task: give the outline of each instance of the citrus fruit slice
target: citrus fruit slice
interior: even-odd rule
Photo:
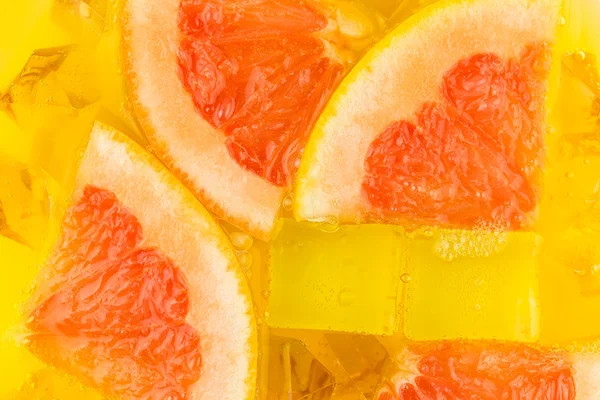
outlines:
[[[236,0],[127,0],[124,27],[126,61],[135,111],[156,153],[193,191],[209,208],[228,221],[262,238],[269,237],[286,187],[294,177],[304,145],[321,110],[353,58],[344,38],[358,37],[369,28],[346,18],[330,6],[318,1],[270,0],[260,2]]]
[[[150,155],[125,136],[102,125],[95,125],[78,173],[72,203],[63,221],[61,238],[41,275],[28,322],[30,350],[43,360],[66,370],[86,383],[108,394],[128,399],[246,399],[254,396],[257,359],[257,335],[252,304],[247,284],[225,235],[193,196]]]
[[[550,55],[549,47],[554,35],[560,2],[556,0],[460,0],[440,2],[421,11],[399,26],[370,51],[344,80],[324,111],[305,150],[297,179],[294,207],[297,218],[311,220],[328,218],[346,222],[358,222],[367,219],[427,223],[451,226],[470,226],[482,222],[518,228],[528,223],[537,203],[545,126],[544,106]]]
[[[439,342],[424,344],[415,343],[402,349],[394,359],[390,378],[385,380],[376,397],[377,400],[421,400],[446,399],[543,399],[561,400],[592,399],[598,395],[591,390],[597,389],[597,378],[592,375],[598,368],[593,366],[598,363],[588,356],[548,350],[508,343]]]

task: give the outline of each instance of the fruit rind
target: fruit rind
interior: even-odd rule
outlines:
[[[138,219],[144,232],[143,245],[158,248],[177,265],[185,275],[189,284],[190,307],[187,322],[199,331],[201,341],[201,351],[204,362],[200,379],[191,388],[190,399],[251,399],[255,395],[257,359],[257,339],[256,324],[250,292],[233,250],[225,234],[195,197],[152,156],[126,136],[103,124],[95,124],[78,172],[73,198],[78,199],[86,185],[93,185],[115,193],[122,205]],[[42,283],[53,275],[52,268],[47,268],[41,278]],[[45,288],[41,287],[39,294],[43,294]]]
[[[269,240],[285,190],[273,185],[240,166],[230,156],[225,145],[225,135],[206,122],[196,110],[191,98],[179,80],[177,57],[179,49],[180,37],[178,24],[179,0],[156,1],[128,0],[123,8],[121,27],[123,38],[122,48],[125,69],[134,110],[138,120],[152,146],[153,150],[167,167],[176,174],[191,191],[214,213],[255,236],[265,240]]]

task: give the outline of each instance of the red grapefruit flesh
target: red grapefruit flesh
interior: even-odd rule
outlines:
[[[535,207],[539,196],[539,178],[543,157],[545,83],[550,67],[550,51],[544,44],[528,46],[518,59],[503,60],[493,53],[477,54],[461,60],[445,74],[440,90],[442,100],[422,106],[413,120],[397,120],[373,141],[366,156],[363,187],[371,204],[388,217],[396,217],[421,222],[467,227],[486,222],[517,228],[526,223]]]
[[[443,343],[410,345],[408,349],[397,357],[396,361],[400,367],[400,372],[393,376],[378,393],[377,400],[436,400],[440,399],[453,400],[539,400],[543,399],[562,400],[576,400],[576,380],[568,354],[540,350],[522,345],[491,343],[484,344],[476,343],[445,342]]]
[[[197,109],[208,122],[225,133],[227,149],[233,158],[241,165],[278,186],[288,185],[297,167],[300,154],[317,117],[343,73],[343,66],[325,55],[324,42],[313,34],[327,28],[328,19],[308,3],[291,0],[272,0],[260,2],[205,0],[185,0],[181,3],[179,24],[183,37],[180,47],[179,65],[184,86],[192,96]]]
[[[120,204],[113,193],[91,186],[86,186],[82,198],[70,210],[63,225],[63,239],[51,263],[60,272],[52,286],[56,288],[51,295],[32,312],[28,328],[37,334],[30,336],[30,349],[48,362],[62,367],[92,386],[101,388],[104,392],[124,398],[145,399],[185,399],[190,385],[199,379],[201,367],[200,334],[185,322],[189,305],[187,282],[181,271],[157,249],[142,247],[143,233],[137,219]]]
[[[160,163],[125,136],[98,124],[93,130],[78,172],[72,202],[63,221],[60,240],[48,259],[31,302],[30,318],[27,323],[29,349],[41,359],[66,371],[108,395],[124,399],[251,399],[255,394],[257,359],[257,340],[253,306],[244,276],[226,236],[194,197]]]

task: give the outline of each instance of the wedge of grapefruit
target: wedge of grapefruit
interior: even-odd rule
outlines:
[[[334,95],[319,120],[304,153],[296,184],[294,210],[297,218],[306,220],[335,219],[341,222],[359,222],[368,220],[470,227],[480,223],[500,225],[516,229],[530,224],[538,199],[545,127],[545,96],[550,63],[550,50],[561,2],[557,0],[453,0],[439,2],[421,11],[399,26],[371,50],[346,78]]]
[[[376,400],[430,400],[441,399],[464,400],[468,399],[511,400],[523,399],[582,400],[591,400],[597,398],[598,382],[598,362],[597,355],[570,354],[564,351],[537,348],[518,344],[488,342],[484,343],[468,342],[436,342],[409,344],[399,352],[392,362],[389,377],[383,383],[376,396]]]
[[[61,238],[42,272],[27,325],[29,331],[28,344],[31,351],[43,360],[76,376],[84,383],[111,395],[126,399],[245,399],[254,397],[257,362],[257,338],[253,307],[246,281],[226,236],[198,201],[155,159],[127,137],[103,125],[95,125],[79,169],[72,203],[63,221]]]
[[[345,13],[323,1],[269,0],[128,0],[125,7],[124,26],[126,68],[136,113],[156,153],[212,211],[233,224],[263,239],[269,237],[286,188],[294,177],[304,145],[321,110],[353,59],[350,42],[372,31],[368,18]]]

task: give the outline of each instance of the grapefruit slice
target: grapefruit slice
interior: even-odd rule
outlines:
[[[317,124],[305,151],[297,179],[294,207],[296,218],[308,220],[333,219],[343,222],[360,222],[368,219],[404,223],[432,223],[438,225],[469,227],[479,223],[491,223],[516,228],[529,224],[539,196],[540,171],[543,159],[544,107],[550,52],[560,4],[558,0],[457,0],[439,2],[417,14],[398,27],[370,51],[346,78],[332,98]]]
[[[259,1],[235,0],[128,0],[125,7],[124,28],[126,65],[136,113],[155,151],[165,164],[179,176],[208,207],[221,217],[263,239],[269,237],[286,188],[294,177],[304,145],[319,114],[353,57],[346,42],[360,38],[362,32],[371,30],[366,24],[350,20],[337,9],[316,1],[274,0]]]
[[[150,155],[127,137],[103,125],[95,125],[79,169],[72,203],[63,221],[61,238],[42,273],[28,322],[30,350],[44,361],[62,368],[105,393],[127,399],[245,399],[254,397],[257,359],[257,335],[252,303],[246,282],[226,236],[196,199]]]
[[[376,396],[376,400],[422,400],[447,399],[521,399],[590,400],[597,397],[597,385],[598,377],[593,375],[597,370],[597,360],[590,356],[525,346],[520,344],[500,343],[442,342],[422,344],[417,343],[406,346],[394,359],[390,378],[386,379]]]

